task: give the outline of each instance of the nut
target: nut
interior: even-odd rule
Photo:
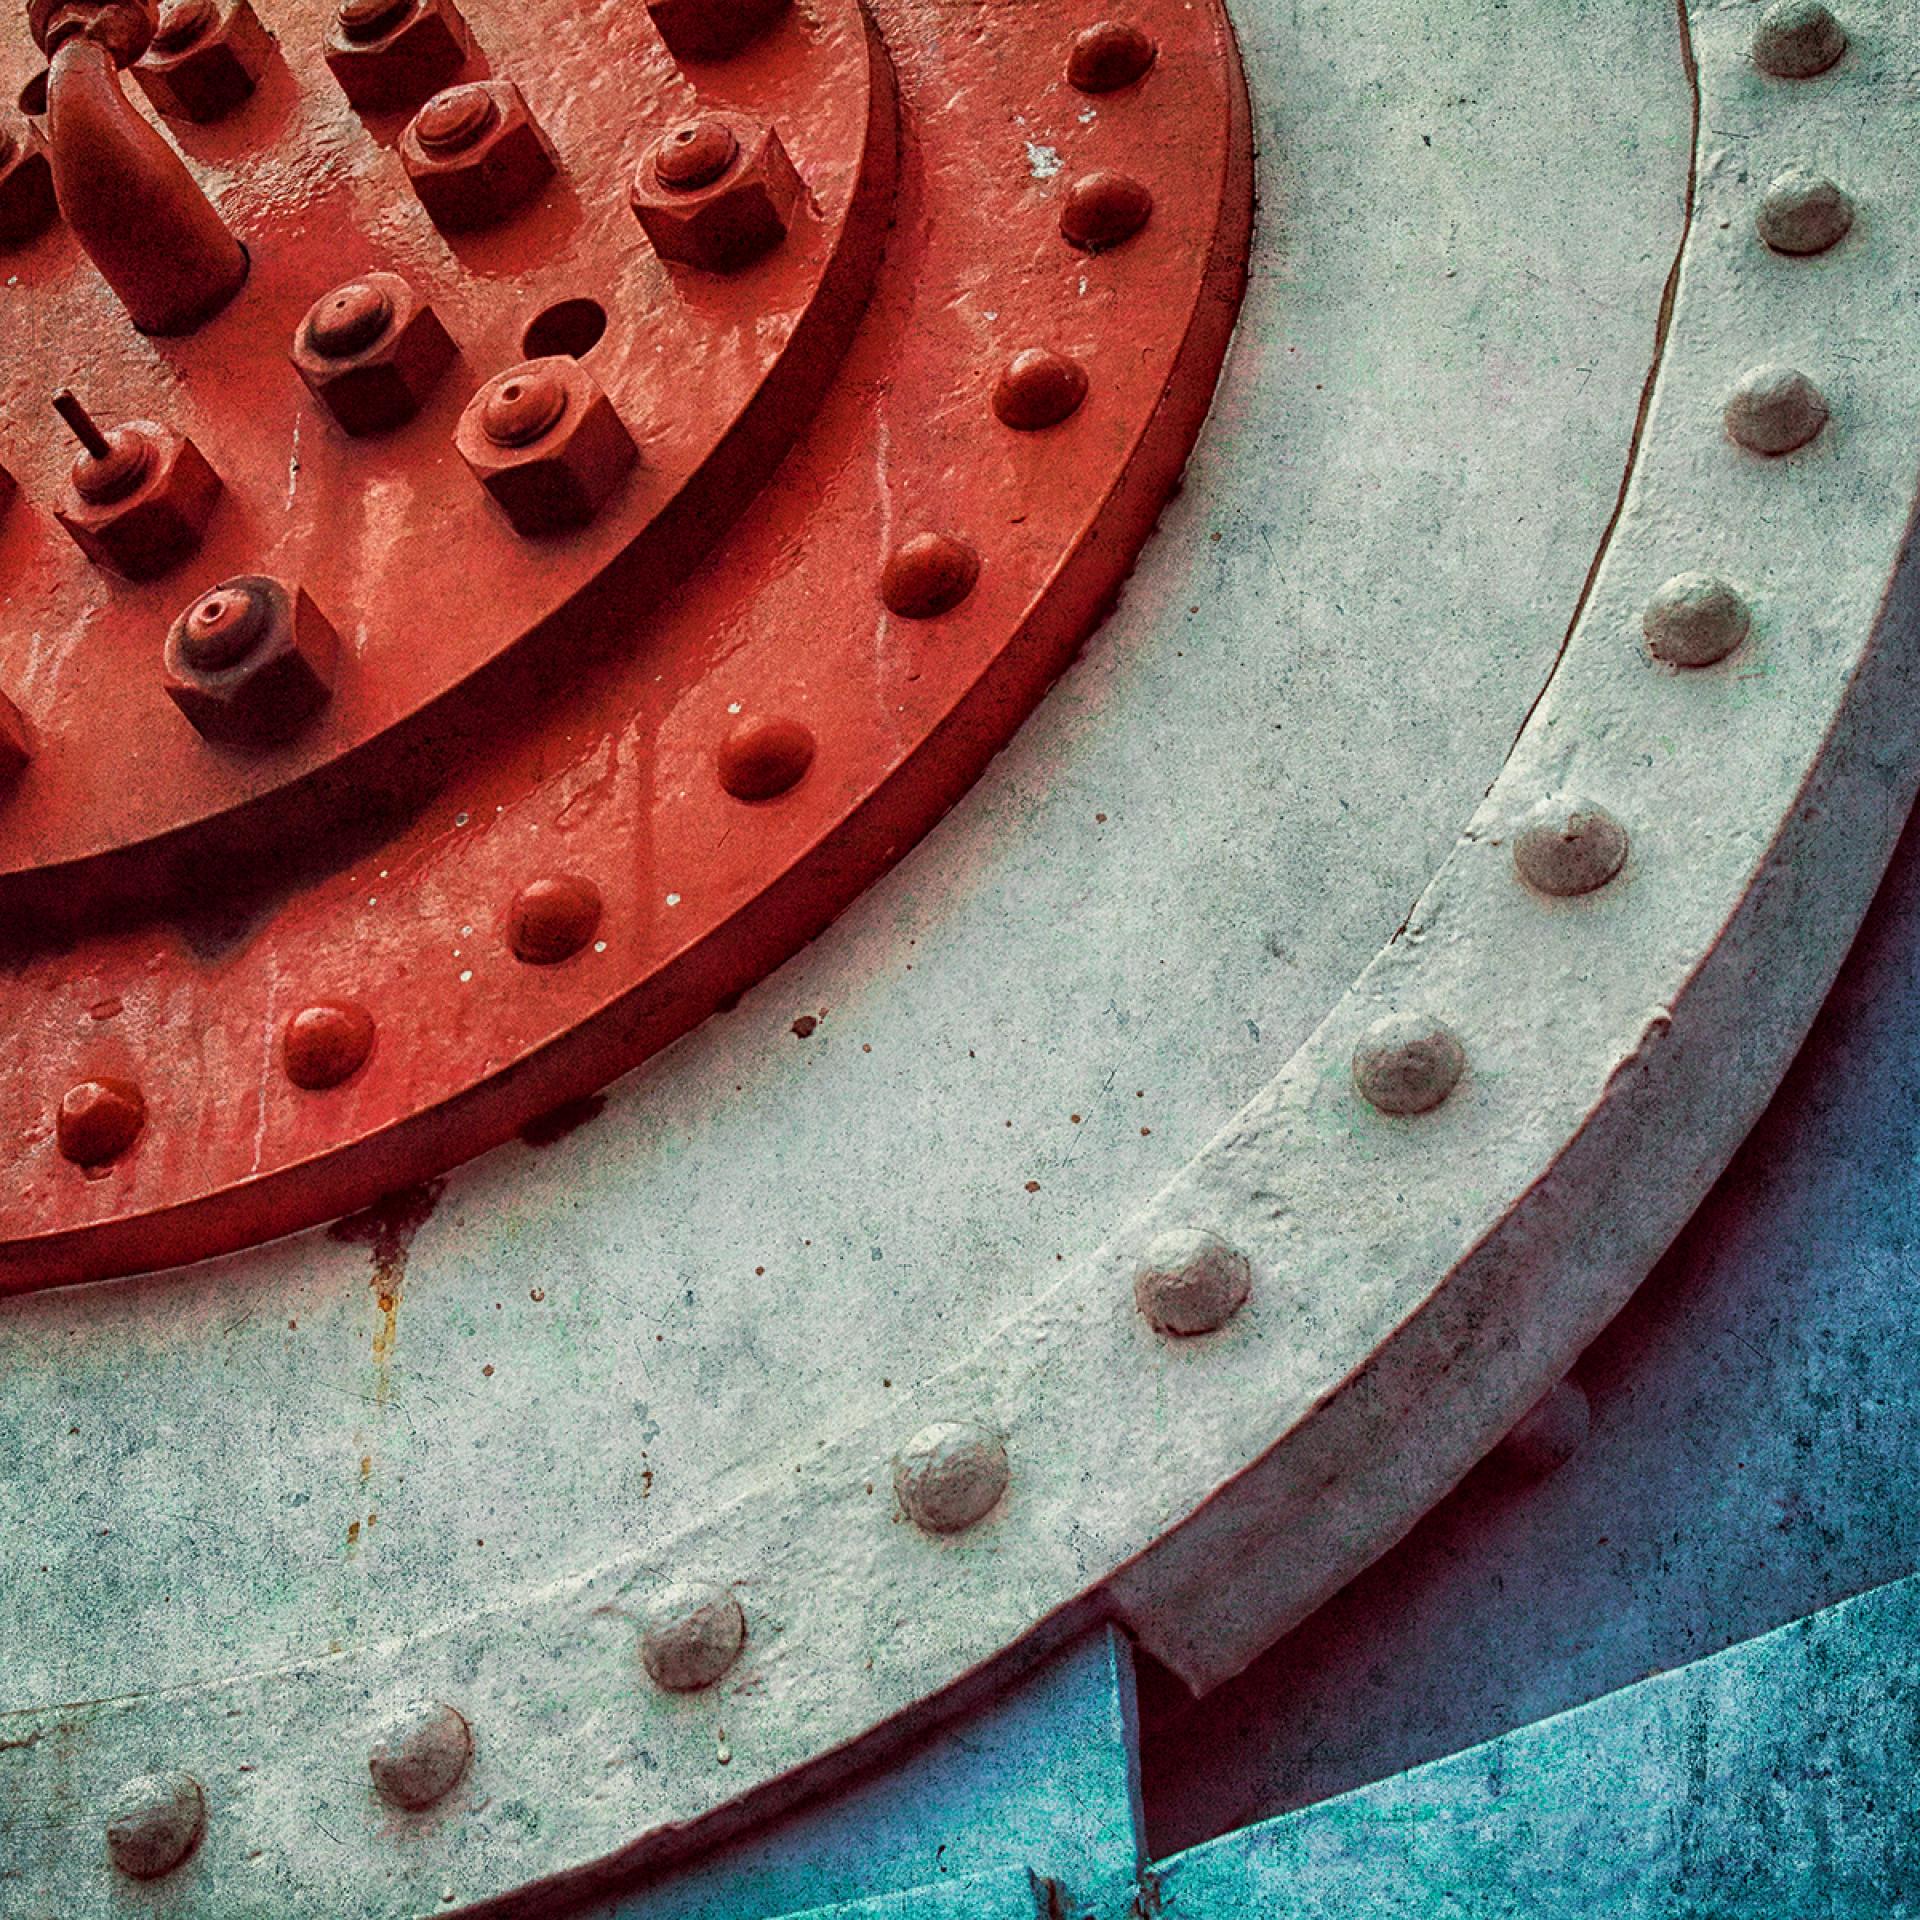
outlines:
[[[660,258],[720,272],[739,270],[780,242],[786,235],[802,191],[801,182],[776,132],[744,116],[723,113],[677,127],[649,146],[637,167],[630,192],[631,207]],[[688,156],[724,153],[731,138],[731,158],[716,175],[688,163]]]
[[[52,180],[50,158],[38,129],[23,114],[0,112],[0,246],[20,243],[35,237],[52,223],[58,211]]]
[[[457,351],[432,307],[401,276],[377,272],[335,288],[315,302],[297,329],[290,358],[305,384],[347,433],[358,436],[390,429],[414,417],[449,368]]]
[[[221,481],[191,440],[153,422],[133,421],[113,430],[105,456],[84,452],[74,462],[67,491],[54,515],[90,560],[133,580],[149,580],[166,572],[197,550],[221,490]]]
[[[341,0],[324,48],[325,60],[350,101],[358,108],[380,110],[414,107],[455,79],[471,53],[471,36],[463,16],[451,0]]]
[[[203,595],[169,628],[163,654],[165,691],[187,719],[206,739],[250,745],[270,744],[288,737],[330,697],[338,646],[337,634],[304,590],[265,576],[241,576],[224,582]]]
[[[638,457],[634,441],[595,378],[571,358],[558,356],[530,361],[496,376],[471,399],[456,429],[456,447],[473,472],[520,533],[534,536],[588,524]]]
[[[445,231],[469,230],[498,223],[536,194],[558,169],[553,149],[529,111],[519,88],[511,82],[497,80],[458,86],[437,94],[423,106],[401,137],[401,160],[414,190],[434,222]]]
[[[785,13],[790,0],[648,0],[648,11],[664,42],[677,59],[698,61],[728,58],[743,48]]]
[[[271,54],[273,42],[248,0],[174,0],[162,12],[153,43],[132,72],[156,110],[166,116],[201,123],[218,121],[250,98]]]

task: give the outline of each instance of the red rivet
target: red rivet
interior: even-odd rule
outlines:
[[[1087,252],[1098,252],[1117,246],[1137,233],[1149,219],[1153,204],[1151,192],[1143,183],[1116,171],[1103,169],[1087,174],[1073,183],[1065,197],[1060,220],[1061,232],[1069,243]]]
[[[203,672],[213,672],[234,665],[254,646],[263,631],[268,611],[259,594],[249,591],[244,582],[230,582],[207,593],[189,611],[180,629],[180,653],[189,665]]]
[[[102,1166],[121,1156],[132,1144],[144,1126],[146,1111],[143,1097],[136,1085],[111,1078],[85,1081],[73,1086],[63,1097],[56,1116],[56,1140],[60,1151],[67,1160],[83,1168]]]
[[[993,395],[994,410],[1005,425],[1023,431],[1041,430],[1061,423],[1078,410],[1088,391],[1088,376],[1076,362],[1045,349],[1030,348],[1015,355],[998,378]]]
[[[497,379],[482,402],[481,423],[484,434],[497,445],[512,447],[528,445],[552,429],[566,409],[569,397],[564,382],[551,372],[519,370]]]
[[[302,1009],[287,1021],[283,1036],[283,1063],[289,1080],[300,1089],[314,1091],[336,1087],[354,1074],[370,1055],[376,1030],[370,1013],[350,1002],[322,1002]]]
[[[1151,69],[1157,57],[1157,46],[1144,30],[1130,23],[1110,20],[1091,25],[1074,38],[1068,62],[1068,79],[1076,89],[1090,93],[1106,93],[1134,83]]]
[[[981,562],[973,548],[952,536],[929,532],[913,536],[898,546],[885,565],[881,586],[883,604],[902,618],[927,619],[948,612],[966,599],[977,582]]]
[[[470,84],[450,88],[434,96],[421,108],[414,122],[414,132],[422,147],[435,152],[455,151],[471,144],[499,119],[499,108],[492,95],[482,86]]]
[[[751,802],[770,800],[790,791],[805,775],[815,755],[815,740],[809,729],[791,718],[745,720],[721,743],[715,758],[721,786],[734,798]]]
[[[330,358],[346,358],[363,351],[382,335],[393,321],[393,298],[383,289],[356,281],[342,286],[322,298],[310,311],[306,328],[307,338],[314,350]]]
[[[585,946],[599,924],[603,909],[601,895],[593,883],[579,876],[561,875],[538,879],[525,886],[509,908],[508,940],[516,956],[528,964],[549,965],[565,960]]]
[[[663,186],[689,191],[711,184],[725,173],[738,155],[739,141],[733,130],[724,121],[710,118],[679,127],[660,144],[654,161],[654,173]]]

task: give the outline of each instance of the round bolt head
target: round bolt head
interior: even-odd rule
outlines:
[[[1158,1331],[1180,1337],[1214,1332],[1236,1314],[1251,1292],[1251,1269],[1246,1257],[1203,1230],[1174,1230],[1160,1234],[1150,1244],[1135,1277],[1135,1297],[1139,1310]]]
[[[129,1149],[144,1127],[146,1112],[144,1097],[137,1086],[122,1079],[102,1078],[82,1082],[69,1089],[60,1102],[56,1117],[56,1143],[61,1154],[75,1165],[89,1169],[107,1165]]]
[[[74,490],[89,505],[104,506],[121,499],[135,490],[148,475],[155,458],[155,444],[137,422],[110,429],[105,436],[107,451],[100,455],[84,450],[73,461],[69,476]]]
[[[191,666],[207,673],[234,665],[256,645],[267,625],[270,609],[266,596],[244,577],[211,590],[190,608],[182,621],[179,646],[181,657]]]
[[[1737,381],[1724,406],[1725,429],[1732,440],[1747,450],[1769,457],[1783,456],[1810,443],[1828,422],[1829,410],[1821,392],[1803,372],[1780,364],[1767,363],[1751,369]]]
[[[1007,1490],[1010,1474],[1007,1454],[1001,1438],[973,1422],[943,1422],[930,1425],[913,1436],[894,1461],[894,1488],[900,1508],[922,1531],[935,1534],[957,1533],[975,1525],[997,1505]]]
[[[1038,431],[1058,425],[1078,411],[1088,392],[1088,375],[1077,362],[1046,349],[1032,348],[1016,353],[999,375],[993,394],[993,410],[1004,424],[1019,431]]]
[[[603,910],[602,896],[594,883],[578,875],[560,875],[538,878],[522,889],[513,902],[508,915],[508,940],[517,958],[531,965],[553,965],[572,957],[588,943],[600,922]]]
[[[565,382],[551,369],[535,365],[499,376],[486,389],[480,403],[480,425],[487,438],[496,445],[511,448],[528,446],[554,428],[567,408],[569,396]]]
[[[315,301],[295,331],[290,357],[303,382],[347,433],[358,436],[386,431],[414,418],[457,357],[454,343],[432,307],[401,276],[374,272],[332,289]]]
[[[723,119],[710,117],[680,126],[662,140],[654,151],[654,174],[662,185],[686,191],[706,186],[720,178],[734,162],[740,150],[737,134]]]
[[[715,757],[718,776],[723,789],[737,800],[762,803],[779,797],[795,787],[808,771],[816,754],[813,733],[798,721],[783,718],[745,719],[722,741]]]
[[[1815,76],[1835,64],[1847,48],[1847,35],[1824,0],[1775,0],[1759,21],[1752,44],[1752,58],[1762,71],[1779,78],[1798,79]]]
[[[1737,648],[1750,632],[1751,614],[1739,591],[1721,578],[1701,572],[1687,572],[1670,579],[1656,592],[1644,611],[1642,625],[1649,652],[1660,661],[1679,668],[1699,668],[1717,663]]]
[[[1850,231],[1855,216],[1852,201],[1845,191],[1829,177],[1796,165],[1778,174],[1767,188],[1755,220],[1760,237],[1773,251],[1790,256],[1814,256],[1834,246]]]
[[[656,1684],[671,1692],[693,1692],[712,1686],[729,1671],[738,1659],[746,1637],[746,1622],[737,1598],[723,1587],[681,1583],[660,1594],[648,1610],[640,1640],[643,1663]]]
[[[902,618],[929,620],[954,609],[970,595],[979,576],[980,560],[973,547],[949,535],[929,532],[911,536],[897,547],[887,561],[881,581],[881,598],[890,611]]]
[[[1610,883],[1625,863],[1629,845],[1627,832],[1609,812],[1594,803],[1574,798],[1550,798],[1537,803],[1515,835],[1513,853],[1516,869],[1524,882],[1540,894],[1565,898],[1589,894]]]
[[[1543,1478],[1563,1467],[1587,1438],[1591,1424],[1590,1404],[1584,1392],[1568,1379],[1558,1384],[1521,1419],[1500,1444],[1499,1455],[1510,1468],[1530,1478]]]
[[[283,1062],[288,1079],[301,1090],[316,1091],[333,1088],[351,1077],[368,1058],[375,1038],[375,1025],[367,1010],[349,1002],[322,1002],[297,1011],[286,1023],[282,1043]]]
[[[394,316],[394,303],[390,291],[379,285],[354,281],[333,290],[314,304],[305,321],[305,338],[314,351],[331,359],[342,359],[364,351],[387,330]]]
[[[204,1795],[199,1783],[189,1774],[179,1773],[140,1777],[126,1782],[115,1798],[106,1826],[106,1843],[113,1865],[122,1873],[139,1880],[155,1880],[173,1871],[191,1855],[204,1833],[206,1814]]]
[[[1150,218],[1153,202],[1150,190],[1138,180],[1117,171],[1102,169],[1082,176],[1071,185],[1063,203],[1060,221],[1062,236],[1072,245],[1086,252],[1099,252],[1118,246],[1139,232]]]
[[[440,1702],[419,1702],[397,1711],[380,1730],[370,1748],[368,1766],[375,1791],[392,1806],[408,1811],[423,1811],[445,1798],[465,1775],[474,1749],[469,1724],[459,1710]]]
[[[1070,84],[1085,93],[1106,93],[1130,85],[1144,76],[1156,62],[1157,46],[1141,27],[1128,22],[1109,20],[1093,24],[1076,35],[1070,49],[1067,71]]]
[[[1465,1051],[1451,1029],[1426,1014],[1407,1012],[1388,1015],[1372,1025],[1357,1044],[1352,1061],[1353,1080],[1359,1093],[1380,1112],[1394,1116],[1416,1116],[1438,1107],[1454,1090],[1465,1071]]]
[[[422,146],[437,152],[455,151],[468,145],[499,120],[499,107],[485,86],[471,83],[443,90],[424,105],[411,124]]]

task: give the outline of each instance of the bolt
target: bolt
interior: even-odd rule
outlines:
[[[1104,93],[1118,90],[1142,78],[1154,66],[1158,48],[1144,30],[1130,23],[1108,20],[1089,26],[1074,38],[1070,51],[1067,71],[1070,84],[1086,93]]]
[[[493,385],[482,405],[479,421],[487,438],[500,447],[514,448],[526,447],[550,431],[559,421],[569,402],[566,383],[552,370],[533,367],[513,373]]]
[[[679,127],[658,145],[654,159],[654,174],[663,186],[690,191],[710,184],[724,174],[739,154],[739,139],[731,127],[718,118],[708,118]]]
[[[1851,230],[1855,213],[1849,196],[1832,179],[1802,167],[1792,167],[1777,175],[1768,187],[1755,220],[1761,239],[1777,253],[1799,257],[1816,255],[1832,247]]]
[[[979,1522],[1000,1502],[1009,1484],[1009,1462],[1002,1439],[974,1422],[939,1422],[920,1430],[894,1460],[894,1488],[901,1510],[924,1532],[940,1534],[959,1532]]]
[[[414,119],[413,129],[422,146],[436,153],[449,153],[468,147],[500,119],[499,105],[483,85],[470,84],[445,90],[429,100]]]
[[[788,718],[743,720],[722,742],[715,756],[720,785],[734,798],[748,802],[765,802],[787,793],[805,776],[816,754],[814,735],[803,724]]]
[[[344,359],[364,351],[388,329],[394,316],[394,303],[386,289],[356,281],[334,290],[310,310],[304,337],[313,349],[329,359]]]
[[[1529,1478],[1543,1478],[1565,1465],[1587,1438],[1591,1427],[1591,1406],[1585,1393],[1570,1380],[1563,1380],[1538,1402],[1503,1439],[1497,1452],[1507,1467]]]
[[[337,12],[338,23],[345,37],[357,43],[367,43],[383,37],[413,6],[415,0],[340,0]]]
[[[560,534],[589,524],[602,510],[638,460],[638,448],[607,394],[580,363],[562,354],[531,361],[497,375],[470,400],[454,432],[457,451],[519,534],[529,538]]]
[[[1770,362],[1747,371],[1735,385],[1724,407],[1724,424],[1729,437],[1747,450],[1770,457],[1782,456],[1809,444],[1821,431],[1829,419],[1828,405],[1819,390],[1802,371]]]
[[[1159,1332],[1191,1337],[1215,1331],[1238,1312],[1251,1293],[1251,1269],[1246,1257],[1208,1233],[1196,1229],[1163,1232],[1152,1241],[1135,1276],[1135,1300],[1140,1311]]]
[[[474,1747],[469,1723],[456,1708],[439,1702],[421,1702],[396,1711],[376,1736],[369,1751],[368,1767],[375,1791],[392,1806],[416,1813],[444,1800],[467,1771]]]
[[[881,598],[890,611],[903,618],[926,619],[946,613],[964,601],[972,593],[980,571],[980,558],[973,548],[952,536],[928,531],[908,538],[891,554],[882,573]]]
[[[552,965],[568,959],[586,945],[600,923],[603,910],[602,896],[592,882],[575,874],[538,878],[523,888],[509,908],[507,932],[510,946],[520,961],[535,965]]]
[[[337,633],[303,588],[265,575],[245,575],[222,582],[198,598],[170,627],[163,648],[163,688],[185,717],[205,738],[248,746],[276,745],[302,727],[330,699],[339,648]]]
[[[190,1775],[180,1773],[136,1778],[125,1783],[115,1799],[106,1828],[107,1849],[115,1868],[132,1878],[146,1880],[162,1878],[190,1856],[204,1832],[206,1816],[205,1799],[199,1783]]]
[[[234,665],[257,644],[266,623],[268,610],[264,598],[244,581],[236,581],[204,595],[189,611],[181,625],[180,652],[189,665],[203,672],[213,672]]]
[[[1750,631],[1751,617],[1747,604],[1733,585],[1702,572],[1690,572],[1672,578],[1657,591],[1644,610],[1642,625],[1649,651],[1658,660],[1679,668],[1699,668],[1714,664],[1739,647]]]
[[[74,463],[70,474],[76,492],[90,504],[105,505],[123,498],[140,485],[154,463],[152,443],[137,426],[127,425],[104,433],[69,388],[56,392],[52,405],[83,447],[83,453]]]
[[[457,353],[453,342],[430,305],[399,275],[373,273],[325,293],[312,306],[294,333],[290,357],[303,382],[348,434],[363,435],[386,431],[414,417],[448,371]]]
[[[1465,1050],[1448,1027],[1421,1013],[1399,1013],[1386,1016],[1370,1027],[1357,1044],[1352,1059],[1352,1074],[1357,1091],[1380,1112],[1403,1118],[1426,1113],[1444,1102],[1457,1085],[1465,1069]]]
[[[722,1587],[682,1583],[661,1594],[648,1610],[641,1638],[641,1658],[654,1681],[664,1689],[676,1692],[698,1691],[717,1683],[737,1661],[747,1633],[744,1616],[736,1596]]]
[[[1588,801],[1548,798],[1533,808],[1515,837],[1513,855],[1517,871],[1526,884],[1544,895],[1566,898],[1588,894],[1608,884],[1623,867],[1629,848],[1627,832],[1609,812]]]
[[[1847,35],[1823,0],[1775,0],[1758,23],[1752,45],[1752,56],[1759,69],[1777,78],[1802,79],[1817,75],[1835,64],[1847,48]]]
[[[310,1091],[326,1090],[342,1083],[358,1070],[370,1053],[375,1035],[374,1021],[364,1008],[349,1002],[321,1002],[297,1011],[286,1023],[282,1042],[283,1062],[288,1079],[299,1089]]]
[[[216,22],[218,15],[215,0],[172,0],[161,15],[152,43],[152,50],[165,54],[180,53],[203,36]]]
[[[1081,177],[1068,190],[1060,217],[1061,233],[1069,243],[1085,252],[1100,252],[1117,246],[1136,234],[1149,220],[1153,204],[1151,192],[1142,182],[1116,171],[1101,169]]]
[[[60,1153],[75,1165],[85,1168],[104,1166],[126,1152],[144,1127],[146,1109],[143,1095],[134,1084],[112,1077],[84,1081],[66,1091],[56,1114],[56,1140]]]
[[[1088,375],[1078,363],[1047,349],[1029,348],[1014,355],[998,378],[993,395],[993,410],[1005,425],[1021,431],[1038,431],[1057,425],[1072,416],[1083,403],[1088,389]]]

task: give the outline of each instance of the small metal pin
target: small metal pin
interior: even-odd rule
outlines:
[[[106,459],[113,451],[107,438],[70,388],[62,388],[54,394],[52,404],[54,409],[86,451],[96,459]]]

